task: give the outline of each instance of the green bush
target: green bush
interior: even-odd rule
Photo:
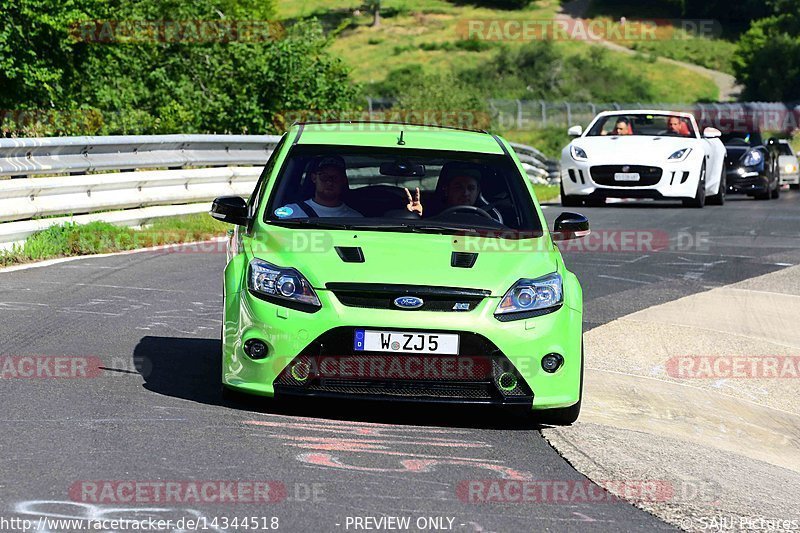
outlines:
[[[9,0],[0,4],[0,20],[5,21],[0,40],[0,109],[58,110],[57,116],[81,116],[76,110],[91,110],[101,120],[53,121],[49,119],[27,124],[6,115],[0,124],[3,135],[123,134],[180,133],[262,133],[280,130],[280,116],[287,110],[325,109],[333,112],[351,108],[358,93],[343,62],[327,53],[329,40],[316,20],[302,21],[267,39],[224,42],[132,42],[83,42],[79,29],[84,21],[102,20],[218,21],[222,19],[266,21],[275,17],[272,0],[207,0],[186,3],[145,0],[120,4],[115,0]]]
[[[750,28],[739,40],[734,59],[734,68],[737,77],[744,85],[742,97],[746,99],[772,101],[796,101],[800,95],[800,0],[772,0],[777,14],[770,17],[753,22]]]

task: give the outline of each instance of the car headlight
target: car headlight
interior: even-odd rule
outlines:
[[[691,148],[685,148],[675,152],[669,156],[668,160],[673,161],[682,161],[686,159],[691,152]]]
[[[554,311],[563,303],[562,277],[557,272],[535,279],[521,279],[512,286],[499,303],[494,314],[499,320],[510,320],[519,319]]]
[[[578,161],[587,161],[588,157],[585,151],[581,148],[572,144],[570,147],[570,151],[572,158]]]
[[[322,306],[315,292],[306,278],[293,268],[282,268],[256,258],[249,263],[248,288],[254,293],[276,303],[301,310],[316,310]]]
[[[756,166],[760,165],[763,161],[763,155],[757,150],[752,150],[745,155],[742,160],[742,165],[747,167]]]
[[[793,173],[797,172],[798,168],[796,165],[792,164],[786,164],[785,167],[785,172],[788,173]]]

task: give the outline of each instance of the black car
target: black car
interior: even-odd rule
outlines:
[[[726,169],[726,181],[728,193],[743,193],[758,199],[778,198],[780,194],[780,178],[778,162],[778,144],[777,139],[771,138],[764,144],[760,132],[739,131],[723,133],[721,139],[727,150]]]

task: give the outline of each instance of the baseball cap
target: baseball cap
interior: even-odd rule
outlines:
[[[320,156],[315,159],[312,165],[312,172],[315,172],[325,167],[333,167],[345,171],[346,169],[346,164],[343,158],[337,155],[329,155],[327,156]]]

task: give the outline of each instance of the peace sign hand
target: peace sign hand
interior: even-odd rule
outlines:
[[[408,188],[404,188],[408,199],[408,203],[406,207],[409,211],[418,213],[417,214],[421,217],[423,213],[423,207],[420,200],[420,191],[417,186],[415,194],[413,197]]]

